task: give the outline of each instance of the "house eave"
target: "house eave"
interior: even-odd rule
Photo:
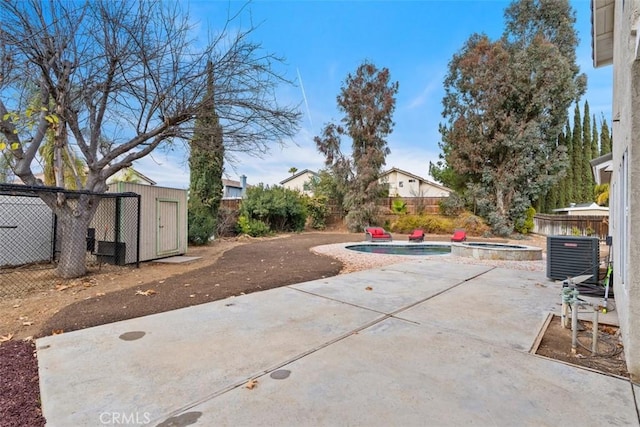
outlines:
[[[596,68],[613,64],[613,51],[614,35],[613,30],[614,24],[615,0],[591,0],[591,33],[593,66]]]

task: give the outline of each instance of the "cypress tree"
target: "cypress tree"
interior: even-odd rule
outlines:
[[[592,130],[593,132],[591,142],[591,146],[592,156],[593,160],[599,156],[599,136],[597,128],[597,124],[595,114],[594,114],[592,118]],[[596,185],[595,178],[591,170],[590,169],[590,173],[593,184],[593,189],[591,194],[593,199],[595,200],[595,189]]]
[[[570,169],[570,163],[565,169],[564,173],[564,177],[557,183],[555,187],[556,190],[555,203],[549,205],[549,212],[557,208],[566,207],[568,198],[567,193],[569,185],[570,175],[569,177]],[[558,145],[566,146],[567,152],[568,157],[569,155],[569,148],[567,142],[567,137],[564,133],[560,133],[558,137]],[[567,128],[568,131],[568,125]]]
[[[602,155],[610,153],[612,150],[612,143],[611,139],[608,125],[606,121],[603,116],[602,123],[600,139],[601,143],[600,144],[600,154]]]
[[[223,133],[218,116],[215,111],[214,92],[213,65],[209,63],[207,69],[208,77],[206,93],[196,120],[193,138],[190,142],[190,155],[189,159],[190,173],[190,181],[188,207],[188,229],[189,241],[194,244],[206,244],[214,234],[217,221],[217,216],[222,196],[222,178],[224,155]]]
[[[567,174],[565,182],[565,189],[564,193],[565,197],[565,203],[562,207],[568,206],[574,199],[574,176],[573,161],[574,157],[573,150],[573,140],[572,133],[569,121],[567,120],[566,128],[565,133],[565,143],[567,147],[567,153],[569,161],[566,170]]]
[[[582,165],[581,169],[582,177],[582,202],[589,202],[593,200],[593,195],[595,184],[591,171],[590,161],[592,160],[592,143],[591,116],[588,101],[585,101],[584,108],[582,143]]]
[[[572,198],[569,202],[578,203],[582,201],[583,178],[582,169],[583,165],[582,126],[579,106],[576,102],[574,113],[572,139],[573,157],[571,162],[571,166],[573,173]]]
[[[599,145],[599,136],[597,127],[597,123],[595,113],[592,117],[592,134],[591,143],[592,159],[594,159],[600,156]]]

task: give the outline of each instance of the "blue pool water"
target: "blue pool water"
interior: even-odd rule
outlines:
[[[452,248],[448,245],[419,245],[415,244],[407,245],[382,245],[362,244],[345,246],[347,249],[360,252],[381,254],[400,255],[440,255],[449,254]]]

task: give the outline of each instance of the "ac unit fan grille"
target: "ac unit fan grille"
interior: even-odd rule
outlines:
[[[592,274],[592,277],[584,282],[588,284],[598,284],[599,278],[599,239],[595,237],[555,236],[547,236],[547,277],[553,279],[560,280],[564,280],[570,277]]]

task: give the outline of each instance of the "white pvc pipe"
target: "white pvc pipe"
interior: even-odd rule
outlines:
[[[572,354],[577,354],[577,331],[578,327],[577,322],[578,324],[578,302],[574,301],[572,305],[571,321],[572,331],[572,346],[571,350]]]
[[[594,311],[592,327],[592,355],[596,355],[597,354],[598,332],[599,312],[598,307],[594,305]]]

